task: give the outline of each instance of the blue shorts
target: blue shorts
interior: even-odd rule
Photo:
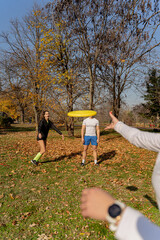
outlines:
[[[93,145],[97,146],[98,145],[97,140],[97,136],[84,136],[84,144],[82,145],[89,145],[91,141],[91,145]]]

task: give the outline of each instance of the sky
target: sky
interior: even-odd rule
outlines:
[[[0,32],[9,30],[10,24],[10,20],[13,19],[17,18],[20,19],[26,15],[27,13],[31,11],[35,3],[38,3],[38,5],[43,6],[50,1],[48,0],[0,0]]]
[[[35,3],[36,3],[41,6],[45,6],[48,2],[52,2],[53,0],[10,0],[0,0],[0,33],[4,31],[4,32],[9,31],[10,27],[10,20],[16,18],[21,19],[31,11]],[[127,98],[125,99],[128,105],[131,106],[138,104],[143,101],[138,92],[134,92],[136,91],[133,89],[132,89],[127,92]],[[0,40],[0,48],[3,48],[3,44]]]

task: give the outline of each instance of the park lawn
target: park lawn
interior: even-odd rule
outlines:
[[[88,151],[87,163],[85,167],[80,167],[82,146],[80,135],[80,130],[76,130],[76,136],[71,138],[66,136],[63,142],[60,136],[53,131],[50,131],[47,146],[47,151],[41,160],[41,164],[37,167],[32,165],[30,161],[39,150],[36,140],[36,131],[26,131],[26,127],[23,131],[9,131],[0,133],[0,153],[1,157],[0,164],[0,239],[5,240],[25,239],[29,240],[64,239],[107,239],[115,240],[114,235],[109,231],[107,223],[89,219],[85,219],[81,216],[80,209],[80,201],[82,189],[90,187],[100,187],[108,191],[121,201],[125,202],[126,204],[139,210],[157,224],[160,225],[159,212],[157,208],[155,197],[151,184],[151,177],[157,154],[147,150],[137,148],[129,143],[122,137],[113,131],[103,133],[100,140],[98,151],[98,160],[100,164],[98,167],[93,164],[91,146]]]

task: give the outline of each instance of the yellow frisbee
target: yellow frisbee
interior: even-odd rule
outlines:
[[[69,117],[85,117],[94,116],[98,113],[96,111],[90,110],[79,110],[77,111],[72,111],[67,114]]]

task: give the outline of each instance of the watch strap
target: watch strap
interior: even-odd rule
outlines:
[[[109,228],[110,228],[111,231],[116,231],[118,226],[116,225],[119,220],[120,222],[121,214],[122,212],[125,207],[126,207],[124,203],[121,202],[116,200],[114,203],[114,204],[118,205],[121,209],[121,213],[117,216],[114,218],[108,214],[110,213],[108,212],[107,211],[106,219],[110,224]],[[110,208],[112,206],[111,204]]]

